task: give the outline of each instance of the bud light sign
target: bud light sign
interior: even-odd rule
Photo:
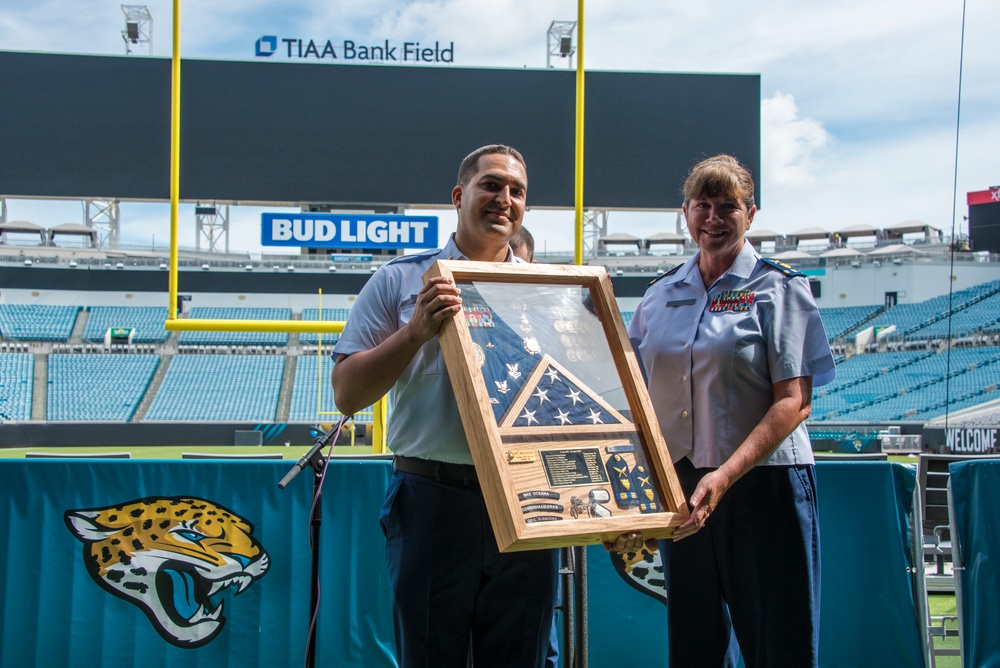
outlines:
[[[308,213],[286,214],[262,213],[262,246],[282,246],[316,248],[417,249],[438,249],[438,218],[433,216],[373,215]]]

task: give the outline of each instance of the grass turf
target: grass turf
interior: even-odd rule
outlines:
[[[311,446],[134,446],[72,447],[59,447],[17,448],[0,448],[0,457],[9,458],[24,458],[26,452],[37,452],[51,454],[67,454],[76,456],[87,454],[129,452],[133,459],[181,459],[184,452],[190,452],[232,455],[255,455],[281,453],[284,459],[297,460],[309,450]],[[371,446],[334,446],[333,455],[372,455]]]

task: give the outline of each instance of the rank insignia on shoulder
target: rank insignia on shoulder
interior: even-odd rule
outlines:
[[[790,277],[799,276],[804,276],[805,274],[778,260],[771,258],[764,258],[760,258],[763,262],[780,271],[785,275]]]
[[[672,275],[679,271],[683,264],[678,264],[668,271],[657,277],[651,280],[647,285],[647,287],[651,286],[660,280],[664,278]]]

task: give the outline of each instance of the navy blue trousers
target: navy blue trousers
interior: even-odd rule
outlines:
[[[728,490],[706,524],[697,534],[676,542],[661,541],[662,556],[667,570],[670,665],[678,668],[731,666],[735,648],[730,644],[734,636],[748,668],[798,668],[818,665],[820,598],[819,532],[814,466],[757,466]],[[675,465],[685,498],[690,498],[699,480],[712,469],[696,469],[686,457]]]
[[[476,668],[529,668],[542,667],[549,644],[558,566],[558,549],[501,554],[498,550],[479,485],[458,485],[396,470],[391,481],[381,516],[394,606],[394,629],[400,668],[466,668],[470,649]]]

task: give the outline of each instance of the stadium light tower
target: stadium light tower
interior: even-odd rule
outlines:
[[[153,20],[147,6],[141,5],[120,5],[125,17],[125,28],[121,34],[125,44],[126,56],[135,53],[134,48],[142,49],[145,45],[148,55],[152,55],[152,36]]]
[[[230,209],[229,205],[218,206],[214,203],[206,204],[197,202],[195,210],[197,228],[196,239],[196,251],[200,252],[202,248],[202,238],[206,243],[206,250],[211,253],[216,253],[220,252],[229,253],[229,219]],[[219,249],[220,241],[224,241],[224,249]]]
[[[567,59],[569,69],[573,69],[573,57],[577,51],[573,39],[577,25],[577,21],[552,21],[549,27],[547,35],[547,53],[546,64],[547,68],[553,68],[552,62],[553,56]]]
[[[98,230],[98,244],[100,248],[118,249],[120,239],[120,210],[118,200],[107,200],[83,199],[84,223],[87,227]]]

